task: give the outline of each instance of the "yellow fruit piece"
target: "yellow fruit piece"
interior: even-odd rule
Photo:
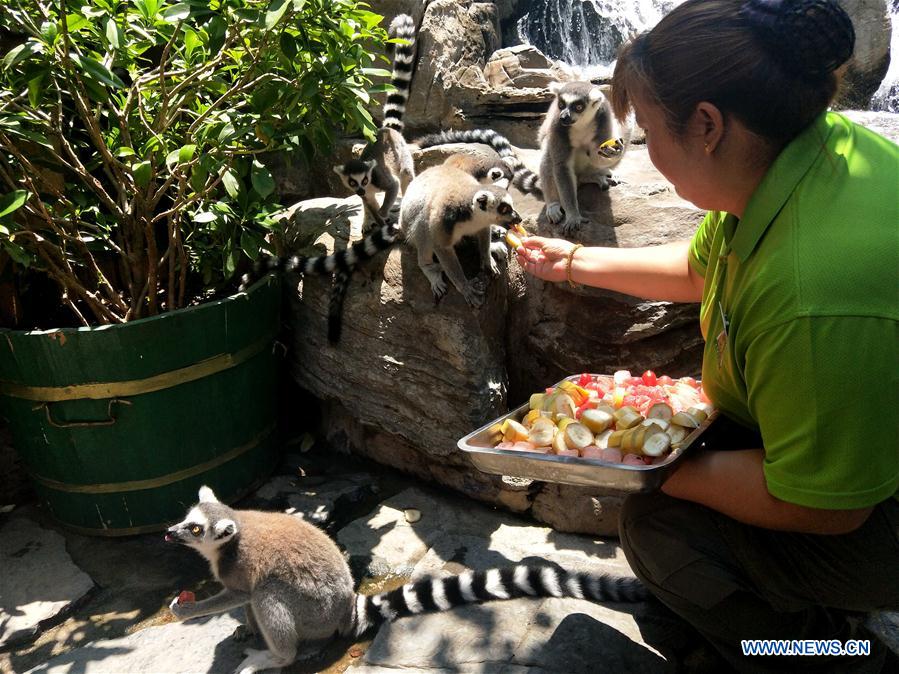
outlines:
[[[538,446],[546,446],[551,445],[557,430],[555,424],[550,420],[543,416],[532,423],[529,434],[529,441]]]
[[[599,147],[602,149],[617,146],[619,141],[615,138],[610,138],[602,143]]]
[[[641,424],[644,419],[636,409],[630,406],[625,406],[615,412],[615,424],[617,430],[625,430]]]
[[[571,448],[582,449],[592,444],[594,439],[593,435],[587,427],[580,423],[576,422],[566,425],[564,432],[566,445]]]
[[[524,441],[528,440],[529,432],[521,423],[511,419],[507,419],[504,423],[506,427],[504,431],[504,440],[513,442]]]
[[[529,401],[529,408],[532,410],[538,410],[543,409],[543,405],[546,395],[542,393],[531,394]]]
[[[506,232],[505,239],[508,245],[512,248],[516,250],[522,246],[522,242],[515,233],[510,230]]]
[[[564,432],[568,425],[577,421],[573,418],[567,416],[562,418],[557,421],[557,427],[560,432]]]
[[[558,454],[566,452],[569,448],[566,443],[564,433],[557,433],[554,438],[552,443],[553,451]]]
[[[616,430],[609,435],[607,443],[607,447],[620,447],[622,442],[623,437],[627,431],[621,430]]]
[[[614,420],[614,416],[605,410],[595,409],[586,409],[581,415],[580,422],[588,428],[594,433],[601,433],[611,426]]]

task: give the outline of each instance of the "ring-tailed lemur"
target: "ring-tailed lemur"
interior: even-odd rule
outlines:
[[[583,222],[577,200],[577,188],[579,184],[594,182],[604,189],[608,188],[612,169],[622,158],[625,145],[624,140],[611,145],[606,142],[618,136],[610,103],[599,87],[589,82],[554,83],[549,86],[556,98],[547,112],[539,132],[542,152],[540,171],[540,180],[546,203],[546,215],[552,224],[561,224],[561,231],[566,237],[576,232]]]
[[[233,509],[219,502],[209,487],[199,489],[199,503],[190,509],[185,519],[167,530],[165,540],[190,546],[208,560],[213,574],[225,589],[209,599],[179,603],[180,595],[169,604],[176,619],[185,620],[245,607],[247,632],[260,634],[268,650],[249,650],[237,671],[241,674],[251,674],[263,669],[288,666],[299,657],[312,657],[333,635],[358,636],[381,623],[414,614],[447,610],[462,604],[527,597],[572,597],[597,601],[634,602],[649,598],[645,587],[634,578],[568,572],[554,568],[519,565],[507,568],[465,572],[453,577],[422,579],[388,592],[369,596],[356,594],[348,564],[335,543],[322,530],[290,514]]]
[[[495,131],[490,129],[475,129],[473,130],[448,130],[425,136],[416,140],[414,144],[423,149],[443,144],[460,143],[478,143],[490,146],[510,168],[513,173],[512,184],[522,192],[532,194],[542,200],[543,194],[541,187],[538,183],[538,176],[526,168],[514,151],[508,139]]]
[[[443,277],[444,272],[470,305],[476,308],[482,304],[485,290],[466,278],[454,247],[465,235],[474,235],[478,237],[482,268],[495,275],[500,272],[491,254],[490,226],[494,224],[505,227],[521,222],[521,218],[514,208],[511,197],[506,190],[495,185],[484,185],[470,174],[454,166],[444,164],[428,169],[415,178],[404,196],[400,216],[400,228],[405,239],[417,249],[419,266],[429,280],[436,300],[442,298],[448,289]]]
[[[337,165],[332,168],[340,177],[345,186],[363,199],[366,209],[378,226],[384,226],[401,187],[404,194],[415,173],[412,155],[403,137],[405,107],[408,97],[414,65],[415,24],[411,16],[402,13],[391,22],[388,33],[389,37],[403,39],[408,43],[395,45],[392,80],[395,90],[387,96],[384,108],[384,120],[374,142],[367,145],[358,159],[353,159],[342,165]],[[384,192],[382,204],[378,206],[376,195],[380,191]]]

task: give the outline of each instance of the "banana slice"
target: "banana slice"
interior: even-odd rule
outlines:
[[[700,425],[701,421],[689,412],[683,411],[672,416],[671,423],[682,427],[691,429],[696,428]]]
[[[521,423],[511,419],[508,419],[503,422],[504,430],[504,440],[513,442],[524,441],[528,440],[529,432]]]
[[[584,425],[577,422],[567,424],[564,433],[566,445],[570,448],[574,448],[581,449],[594,443],[594,434]]]
[[[657,457],[667,452],[670,447],[671,443],[670,437],[665,432],[659,432],[645,439],[642,448],[642,453],[648,456]]]
[[[528,440],[538,447],[551,445],[556,434],[556,426],[552,421],[544,417],[541,417],[533,422],[530,429]]]
[[[595,433],[601,433],[610,427],[615,419],[612,414],[605,410],[595,409],[586,409],[581,415],[580,422]]]
[[[673,411],[671,407],[665,403],[660,402],[652,405],[647,412],[647,418],[654,419],[662,419],[666,421],[670,421],[673,415]]]
[[[616,423],[616,429],[620,430],[629,429],[642,423],[643,419],[642,415],[633,408],[629,406],[625,406],[616,411],[615,415]]]
[[[597,434],[594,439],[594,443],[598,448],[602,449],[606,449],[608,446],[609,439],[614,432],[610,428],[601,433]]]

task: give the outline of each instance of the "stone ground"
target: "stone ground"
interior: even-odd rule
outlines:
[[[240,661],[243,646],[229,638],[239,620],[237,613],[178,623],[172,620],[166,605],[179,590],[192,589],[200,599],[217,591],[203,559],[188,549],[165,545],[160,533],[115,540],[75,535],[57,527],[39,509],[26,506],[0,518],[0,672],[57,674],[230,672]],[[551,561],[570,569],[631,574],[617,541],[560,533],[445,491],[429,488],[397,474],[347,456],[312,452],[288,457],[282,469],[240,507],[293,510],[327,529],[344,549],[364,593],[390,589],[411,578],[506,565],[524,560]],[[286,672],[385,674],[391,671],[526,674],[614,671],[626,672],[727,671],[713,653],[688,639],[685,632],[656,604],[599,604],[573,599],[522,599],[454,609],[450,612],[411,617],[383,626],[363,642],[334,641],[317,660],[291,666]],[[898,653],[899,622],[881,618],[881,630],[891,632]],[[420,510],[421,519],[409,524],[406,509]]]

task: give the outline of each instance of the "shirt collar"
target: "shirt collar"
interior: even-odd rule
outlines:
[[[832,127],[824,112],[782,150],[770,167],[748,202],[742,218],[734,233],[731,248],[741,262],[745,262],[753,251],[770,224],[776,217],[798,185],[814,163],[825,146]]]

